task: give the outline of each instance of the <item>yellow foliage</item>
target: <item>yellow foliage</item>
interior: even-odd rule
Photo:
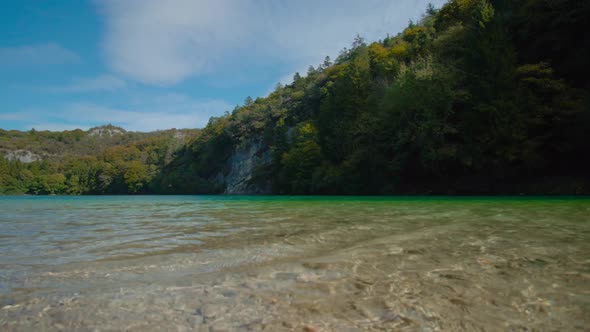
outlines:
[[[295,100],[302,100],[305,95],[304,91],[296,91],[291,94],[291,98]]]
[[[385,47],[378,43],[372,43],[369,47],[369,57],[375,61],[379,61],[380,62],[384,60],[388,55],[388,51]]]
[[[398,58],[400,58],[406,56],[408,51],[408,46],[407,42],[403,41],[392,47],[391,52],[392,55]]]
[[[416,26],[414,27],[410,27],[405,30],[403,34],[404,41],[405,40],[409,42],[412,42],[419,39],[424,37],[426,34],[426,27]]]
[[[303,137],[313,137],[317,134],[317,130],[315,126],[312,124],[308,122],[299,128],[299,135]]]

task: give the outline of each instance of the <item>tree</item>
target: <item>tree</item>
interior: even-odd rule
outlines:
[[[307,74],[308,77],[313,75],[317,73],[319,71],[315,69],[314,66],[310,65],[308,69]]]
[[[313,192],[313,181],[312,177],[314,170],[320,166],[322,158],[321,152],[321,148],[317,142],[317,130],[313,124],[306,123],[298,128],[297,133],[295,146],[281,156],[281,164],[283,168],[283,173],[282,177],[289,187],[290,192],[302,194]]]
[[[124,165],[123,172],[123,178],[127,187],[128,193],[134,194],[142,191],[146,186],[149,182],[150,178],[147,167],[139,161],[130,161]]]
[[[359,48],[366,47],[365,39],[359,35],[357,34],[352,44],[352,49],[354,50]]]
[[[330,67],[331,65],[332,67],[332,63],[331,60],[329,56],[326,56],[321,66],[322,69],[324,70]]]
[[[438,12],[437,10],[432,3],[427,4],[426,15],[430,17],[434,17],[437,13]]]

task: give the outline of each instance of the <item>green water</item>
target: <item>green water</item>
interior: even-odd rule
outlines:
[[[466,198],[198,196],[139,196],[135,197],[0,197],[0,330],[124,330],[135,331],[186,330],[209,331],[288,331],[292,330],[341,331],[585,331],[589,325],[590,299],[590,198]]]

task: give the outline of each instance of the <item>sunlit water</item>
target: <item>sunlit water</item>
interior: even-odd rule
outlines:
[[[42,330],[215,331],[384,331],[588,331],[590,324],[590,199],[557,199],[477,198],[473,199],[407,198],[194,197],[0,197],[0,331]]]

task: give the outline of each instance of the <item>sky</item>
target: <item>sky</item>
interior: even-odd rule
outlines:
[[[27,0],[3,0],[0,6],[0,129],[56,131],[87,128],[110,123],[132,131],[148,131],[173,128],[199,128],[205,126],[209,118],[231,112],[236,105],[241,105],[247,96],[264,98],[278,83],[289,84],[295,72],[305,73],[310,65],[318,66],[327,55],[333,58],[359,34],[369,42],[402,32],[410,20],[418,21],[430,2],[439,8],[445,0],[147,0],[59,0],[49,1]]]

